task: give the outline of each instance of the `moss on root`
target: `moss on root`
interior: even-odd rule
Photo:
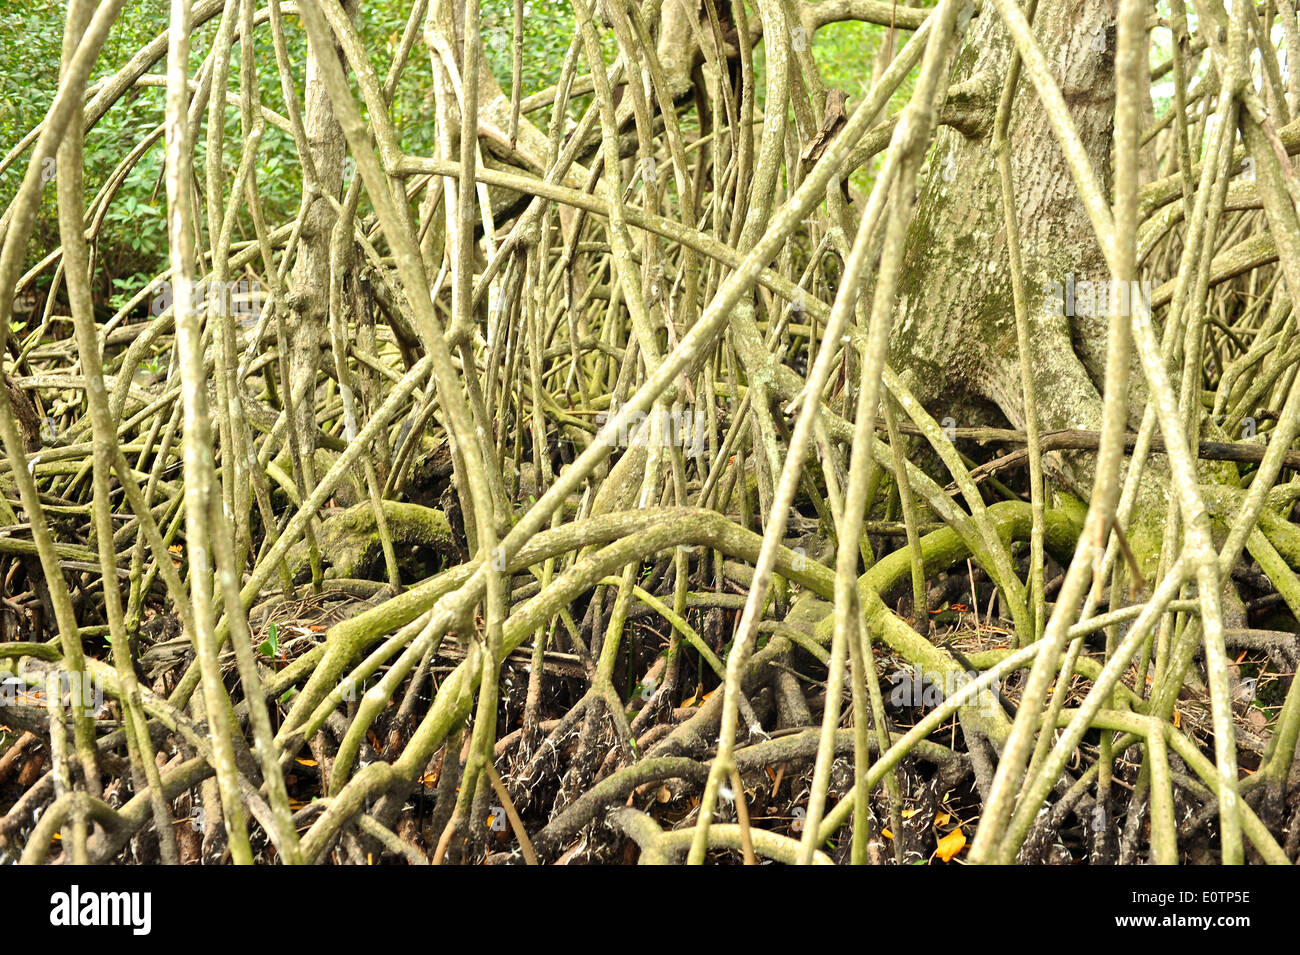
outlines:
[[[422,579],[444,566],[457,554],[459,548],[444,512],[419,505],[385,500],[382,505],[385,520],[403,576],[409,579]],[[383,553],[374,510],[369,501],[363,501],[329,517],[318,534],[318,540],[327,578],[367,578],[382,570]],[[310,576],[306,543],[300,543],[289,551],[286,561],[296,582],[303,582]]]

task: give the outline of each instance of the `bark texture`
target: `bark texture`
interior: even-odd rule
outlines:
[[[891,337],[891,362],[911,379],[915,392],[939,417],[950,416],[963,426],[991,402],[1016,428],[1024,428],[1025,416],[1017,366],[1017,350],[1001,194],[991,146],[992,114],[1007,71],[1011,45],[998,18],[979,17],[959,59],[954,82],[973,81],[986,91],[989,121],[975,137],[946,126],[939,132],[909,238],[897,321]],[[1104,366],[1106,318],[1049,314],[1044,288],[1073,274],[1078,280],[1105,281],[1110,275],[1044,110],[1023,80],[1012,118],[1012,161],[1034,353],[1032,362],[1043,430],[1100,427],[1099,387]],[[1113,53],[1093,49],[1098,42],[1113,44],[1113,9],[1095,0],[1048,0],[1039,6],[1034,31],[1057,76],[1074,122],[1103,187],[1109,188],[1114,101]]]

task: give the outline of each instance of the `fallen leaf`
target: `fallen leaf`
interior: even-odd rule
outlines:
[[[951,815],[946,812],[938,812],[936,815],[933,825],[936,827],[941,827],[947,825],[951,819]]]
[[[937,844],[935,854],[945,862],[950,862],[966,845],[966,838],[961,828],[959,827],[940,839]]]

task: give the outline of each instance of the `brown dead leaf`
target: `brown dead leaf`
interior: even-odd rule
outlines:
[[[800,157],[805,166],[815,164],[847,121],[847,116],[845,106],[847,98],[845,93],[838,89],[827,90],[824,118],[821,128],[807,144]]]

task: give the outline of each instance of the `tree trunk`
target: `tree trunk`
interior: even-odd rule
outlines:
[[[326,195],[314,195],[304,171],[303,202],[306,207],[299,244],[292,274],[288,321],[291,396],[303,395],[294,406],[294,422],[304,471],[303,478],[309,489],[314,483],[314,452],[316,447],[315,388],[328,331],[328,299],[330,283],[330,237],[337,215],[327,196],[341,200],[346,140],[320,75],[319,50],[309,44],[306,72],[306,109],[303,121],[318,185]],[[349,0],[343,5],[348,16],[355,17],[356,0]],[[341,55],[336,48],[327,55]]]
[[[898,312],[890,340],[890,360],[937,419],[950,418],[959,426],[975,426],[1002,417],[1021,430],[1026,426],[1001,190],[992,143],[993,116],[1009,66],[1012,44],[999,18],[990,11],[974,25],[957,63],[953,82],[982,85],[987,121],[976,136],[943,126],[931,151],[930,169],[909,234]],[[1110,272],[1044,109],[1027,80],[1022,80],[1013,109],[1010,129],[1014,202],[1019,226],[1030,329],[1030,366],[1041,430],[1099,429],[1108,322],[1103,308],[1088,308],[1084,292],[1090,288],[1104,301]],[[1033,25],[1104,193],[1110,192],[1114,105],[1114,8],[1105,0],[1043,0]],[[1161,540],[1156,525],[1164,519],[1163,496],[1148,488],[1135,520],[1144,564],[1150,562]],[[1059,462],[1082,489],[1092,485],[1091,455],[1076,455]],[[1143,398],[1142,377],[1135,358],[1129,406],[1140,416]],[[1072,308],[1067,291],[1073,286],[1080,293]]]
[[[912,378],[918,397],[963,424],[968,402],[992,402],[1015,427],[1025,426],[1000,185],[993,160],[991,116],[1008,66],[1010,43],[997,17],[981,17],[959,60],[955,82],[978,78],[987,90],[990,120],[983,135],[973,139],[947,126],[940,130],[930,158],[931,169],[910,231],[898,319],[891,338],[891,360]],[[1011,127],[1013,175],[1033,345],[1033,367],[1043,428],[1097,428],[1101,419],[1098,389],[1104,366],[1106,319],[1048,315],[1045,287],[1073,273],[1077,279],[1107,280],[1109,272],[1042,106],[1026,82],[1017,97]],[[1104,186],[1108,186],[1114,98],[1112,60],[1091,48],[1093,31],[1111,26],[1108,5],[1097,0],[1047,0],[1039,6],[1035,33],[1050,56],[1081,139]]]

